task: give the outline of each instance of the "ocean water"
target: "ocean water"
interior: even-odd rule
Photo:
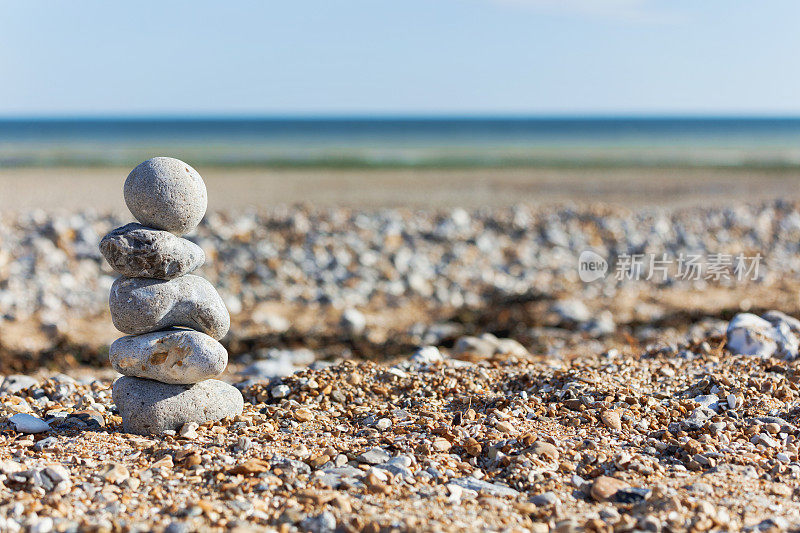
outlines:
[[[153,119],[70,119],[0,120],[0,167],[41,166],[129,166],[155,155],[173,155],[197,165],[287,167],[513,167],[536,166],[665,166],[786,167],[800,166],[800,118],[369,118],[293,119]]]

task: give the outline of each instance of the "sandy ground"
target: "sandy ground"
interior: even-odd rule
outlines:
[[[33,374],[23,388],[19,375],[0,387],[0,531],[345,531],[349,532],[430,531],[780,531],[800,526],[800,361],[732,355],[720,330],[736,311],[778,309],[798,316],[798,282],[787,266],[786,276],[743,287],[636,289],[601,295],[553,283],[546,294],[486,303],[478,310],[385,305],[379,298],[367,311],[369,328],[363,337],[342,335],[338,312],[307,306],[258,308],[235,314],[229,348],[232,362],[222,379],[240,384],[245,400],[244,413],[234,418],[147,437],[126,433],[111,397],[111,369],[97,367],[115,333],[109,316],[71,316],[45,327],[38,316],[3,323],[0,333],[0,372]],[[797,173],[685,169],[401,171],[285,171],[200,169],[208,184],[212,210],[308,202],[320,205],[466,207],[571,201],[626,205],[743,205],[743,200],[797,199]],[[72,211],[87,207],[127,214],[120,193],[125,169],[0,169],[0,214],[36,208]],[[244,380],[245,355],[265,348],[307,346],[327,362],[285,378]],[[592,316],[608,310],[614,319],[613,333],[594,339],[577,326],[552,321],[551,303],[570,294],[585,300]],[[755,241],[789,257],[798,238],[789,228],[796,207],[768,208],[769,229]],[[437,340],[439,347],[414,356],[413,322],[457,324],[458,334]],[[751,239],[764,224],[739,223],[718,240],[708,239],[710,250],[725,238]],[[254,311],[270,311],[287,318],[291,328],[281,333],[268,331]],[[59,225],[63,235],[44,250],[76,250],[77,233]],[[456,336],[490,332],[507,339],[464,341],[459,349]],[[714,217],[688,213],[708,233]],[[39,418],[39,428],[24,427],[31,417]],[[24,263],[27,243],[15,252]],[[241,247],[257,242],[243,235]],[[235,263],[223,269],[231,277]]]
[[[199,168],[208,186],[211,209],[258,207],[305,202],[318,205],[340,205],[358,207],[408,206],[413,207],[467,207],[512,205],[517,203],[596,202],[638,206],[656,204],[664,205],[722,204],[744,198],[754,201],[778,198],[800,199],[800,170],[614,168],[610,169],[523,169],[399,170],[290,170]],[[120,189],[129,169],[117,168],[27,168],[23,169],[0,169],[0,211],[7,212],[33,208],[73,210],[92,206],[99,210],[125,210]]]
[[[48,428],[30,436],[6,426],[0,434],[0,528],[4,531],[311,531],[315,532],[490,531],[518,532],[629,531],[793,531],[800,522],[797,451],[797,363],[727,354],[721,338],[710,337],[691,346],[691,358],[670,353],[599,355],[568,361],[529,355],[488,357],[467,353],[456,359],[438,356],[432,362],[402,361],[394,366],[346,362],[320,370],[307,370],[285,379],[280,390],[258,384],[244,389],[245,411],[235,418],[156,436],[126,434],[110,400],[109,379],[81,385],[61,376],[2,397],[5,417],[36,416],[50,420]],[[714,399],[713,410],[702,403]]]

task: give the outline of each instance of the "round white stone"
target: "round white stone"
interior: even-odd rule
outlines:
[[[202,178],[191,166],[177,159],[168,157],[156,157],[141,163],[131,171],[124,184],[124,199],[133,216],[145,226],[168,231],[180,235],[190,232],[199,224],[205,213],[207,206],[207,190]]]

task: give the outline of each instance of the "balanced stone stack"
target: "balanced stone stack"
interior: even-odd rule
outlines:
[[[114,368],[123,375],[113,383],[113,399],[122,417],[124,430],[131,433],[151,434],[180,429],[186,423],[201,424],[240,414],[243,408],[243,397],[235,387],[213,378],[223,372],[227,364],[228,352],[218,341],[227,333],[230,326],[230,316],[219,294],[207,280],[191,273],[205,262],[205,255],[200,247],[181,236],[196,228],[207,210],[207,192],[203,180],[193,168],[178,159],[157,157],[139,164],[127,177],[124,187],[125,202],[133,215],[141,224],[131,223],[112,231],[101,240],[100,250],[111,266],[122,275],[112,285],[109,303],[115,327],[128,335],[117,340],[110,346],[109,357]]]

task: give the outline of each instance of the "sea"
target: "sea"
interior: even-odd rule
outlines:
[[[30,118],[0,119],[0,167],[63,166],[130,166],[155,155],[169,155],[189,161],[196,166],[301,168],[306,167],[331,168],[565,167],[668,166],[791,168],[800,166],[800,118],[732,117],[453,117],[215,118],[204,117],[156,118]]]

